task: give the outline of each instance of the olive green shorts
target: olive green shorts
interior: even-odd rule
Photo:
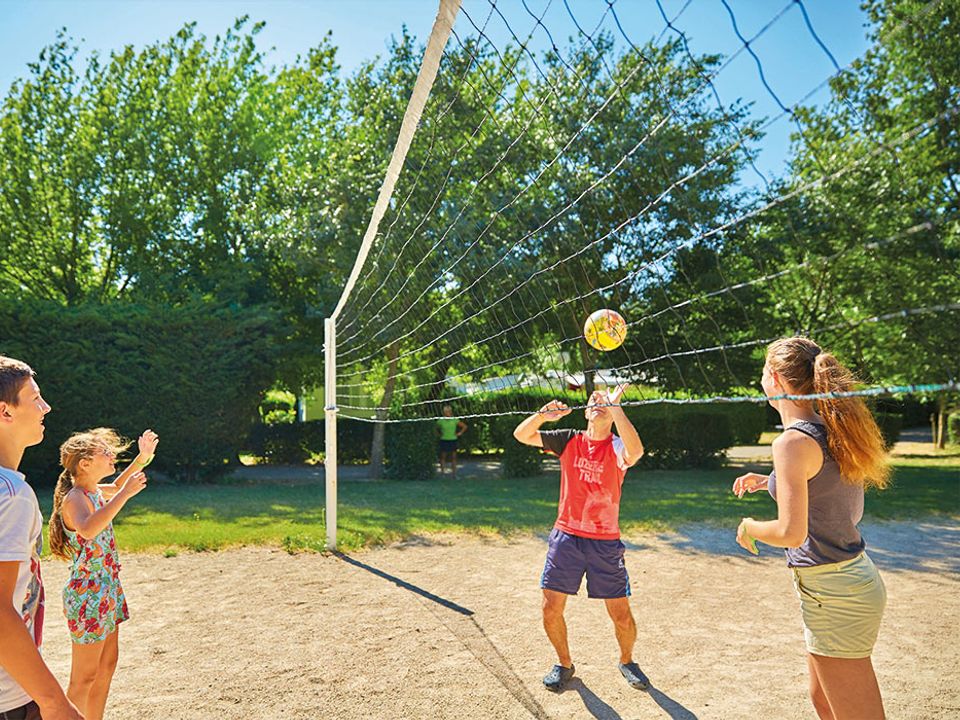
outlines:
[[[800,600],[805,639],[809,653],[823,656],[842,658],[862,658],[871,656],[886,603],[886,589],[877,569],[865,552],[847,561],[810,567],[793,567],[794,583]]]

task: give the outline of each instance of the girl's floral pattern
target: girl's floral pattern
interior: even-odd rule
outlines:
[[[120,566],[112,523],[94,538],[87,539],[70,530],[65,530],[73,555],[70,577],[63,590],[63,606],[68,626],[73,642],[83,644],[104,641],[129,615],[126,601],[119,579]],[[97,510],[104,505],[102,494],[83,491]]]

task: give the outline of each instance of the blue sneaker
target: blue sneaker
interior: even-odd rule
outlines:
[[[647,677],[635,662],[625,663],[620,663],[618,666],[620,671],[631,687],[641,690],[645,690],[649,689],[650,683]]]
[[[558,692],[562,690],[564,685],[574,676],[575,668],[573,664],[568,668],[558,664],[553,666],[552,670],[543,678],[543,683],[546,688],[551,691]]]

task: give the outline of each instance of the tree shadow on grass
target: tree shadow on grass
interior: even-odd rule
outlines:
[[[886,522],[865,522],[860,527],[867,544],[867,552],[881,570],[926,572],[936,574],[960,574],[960,521],[947,517],[910,521]],[[678,528],[676,532],[659,534],[659,539],[682,552],[741,558],[748,563],[755,560],[735,543],[735,525],[727,528],[700,525],[689,525]],[[782,559],[783,555],[780,549],[760,544],[761,557]]]
[[[522,480],[482,479],[473,480],[389,481],[344,484],[340,489],[340,531],[346,545],[355,547],[447,532],[509,535],[548,532],[556,517],[558,486],[555,474]],[[621,524],[628,538],[635,538],[631,551],[647,549],[650,527],[674,527],[679,529],[660,537],[678,549],[752,560],[734,542],[734,530],[741,517],[770,518],[777,512],[774,502],[763,492],[738,500],[729,490],[735,471],[721,469],[698,471],[643,471],[629,477],[621,501]],[[246,486],[167,486],[143,493],[117,520],[117,526],[169,523],[179,530],[198,528],[206,524],[229,525],[258,532],[279,542],[286,536],[308,536],[320,542],[325,513],[323,483],[293,485],[265,484]],[[898,467],[891,490],[867,495],[867,512],[872,520],[923,518],[920,525],[948,526],[946,531],[924,530],[910,536],[864,530],[868,546],[875,559],[897,569],[920,569],[935,572],[956,571],[957,544],[954,517],[960,514],[960,494],[954,468]],[[780,551],[763,548],[762,557],[772,557]],[[48,512],[50,494],[40,497]]]
[[[942,574],[960,575],[960,521],[946,518],[942,520],[938,518],[908,522],[872,523],[863,528],[868,553],[882,571],[887,569],[918,571]]]
[[[341,487],[339,497],[341,524],[362,532],[364,524],[373,524],[401,534],[424,532],[424,525],[476,527],[510,530],[540,529],[551,525],[556,515],[556,482],[545,482],[542,478],[523,482],[492,480],[464,482],[447,479],[426,481],[378,481]],[[185,519],[200,518],[226,522],[252,518],[290,519],[313,523],[324,514],[324,492],[321,484],[303,485],[264,484],[247,486],[175,486],[156,494],[140,496],[136,505],[127,509],[126,516],[155,512]]]

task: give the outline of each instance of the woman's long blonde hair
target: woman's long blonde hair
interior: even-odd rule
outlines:
[[[881,432],[871,412],[861,397],[819,399],[815,401],[817,410],[827,428],[828,442],[831,454],[838,464],[843,478],[852,483],[882,489],[889,485],[890,476],[889,458]],[[857,381],[853,374],[830,353],[823,350],[812,340],[800,336],[777,340],[768,347],[766,360],[768,367],[782,377],[796,394],[803,395],[853,391]]]
[[[63,469],[58,479],[54,494],[53,507],[49,521],[49,541],[51,552],[56,556],[66,559],[71,559],[71,553],[69,548],[62,516],[62,508],[65,497],[73,487],[80,461],[84,459],[90,459],[105,451],[118,455],[129,447],[129,442],[124,440],[115,430],[108,428],[95,428],[90,430],[73,434],[60,446],[60,463]]]

